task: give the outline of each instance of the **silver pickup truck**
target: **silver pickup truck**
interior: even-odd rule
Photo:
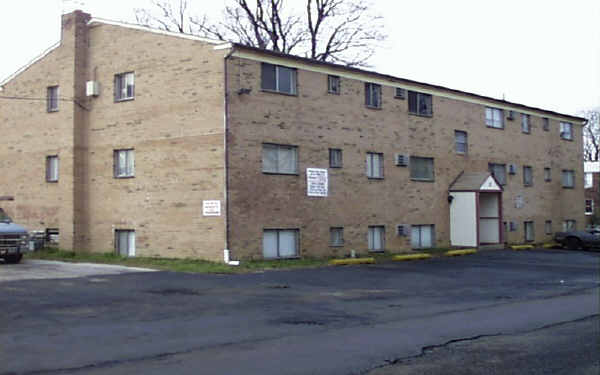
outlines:
[[[5,263],[19,263],[22,258],[24,252],[28,251],[28,233],[25,228],[12,222],[11,218],[6,214],[2,208],[0,208],[0,259],[4,259]]]

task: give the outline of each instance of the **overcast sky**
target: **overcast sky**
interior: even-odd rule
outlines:
[[[389,39],[372,61],[373,69],[383,73],[485,95],[569,114],[576,114],[580,110],[600,107],[600,0],[381,0],[375,0],[376,10],[384,16]],[[0,62],[0,82],[60,39],[60,13],[77,8],[86,11],[97,17],[131,22],[135,20],[133,8],[150,6],[149,0],[17,0],[2,2],[0,6],[0,32],[2,36]],[[220,1],[191,0],[199,8],[214,13]]]

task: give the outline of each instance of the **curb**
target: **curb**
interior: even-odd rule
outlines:
[[[555,242],[550,242],[552,243],[546,243],[542,245],[543,248],[548,249],[557,248],[561,248],[561,245]]]
[[[475,249],[464,249],[460,250],[454,250],[448,251],[443,254],[446,256],[461,256],[473,254],[477,253],[477,250]]]
[[[365,264],[371,264],[375,263],[375,259],[371,257],[367,258],[359,258],[337,259],[331,259],[329,263],[333,265],[344,265]]]
[[[394,256],[393,255],[392,260],[397,261],[406,261],[415,260],[428,259],[432,257],[430,254],[422,253],[416,253],[418,254],[398,255]]]
[[[529,250],[534,249],[534,246],[530,245],[513,245],[509,247],[511,248],[511,249],[516,251],[523,250]]]

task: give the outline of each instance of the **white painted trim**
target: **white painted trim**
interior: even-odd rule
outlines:
[[[87,24],[91,26],[98,24],[103,24],[127,28],[142,31],[185,39],[200,41],[212,44],[218,44],[223,43],[223,41],[204,38],[197,36],[189,34],[174,32],[163,30],[153,28],[146,26],[118,21],[110,20],[99,18],[91,18]]]
[[[507,105],[503,105],[495,101],[468,97],[467,94],[463,95],[447,92],[441,89],[427,88],[407,83],[396,82],[390,79],[377,78],[367,74],[381,74],[374,71],[365,73],[345,71],[341,65],[339,70],[334,67],[326,67],[322,65],[315,65],[297,60],[293,59],[289,59],[284,56],[263,55],[258,52],[241,50],[234,50],[232,56],[250,60],[285,66],[319,73],[336,75],[342,77],[359,81],[374,83],[391,87],[397,87],[450,99],[497,108],[533,115],[539,117],[544,117],[551,118],[558,121],[564,121],[573,122],[573,118],[552,115],[542,111],[526,110],[520,107],[515,107]],[[427,83],[422,84],[427,86]]]
[[[214,50],[218,50],[229,49],[233,48],[233,43],[229,42],[221,44],[214,46],[213,48]]]
[[[60,42],[58,42],[48,48],[39,55],[33,59],[27,64],[18,69],[18,70],[0,82],[0,91],[2,91],[4,85],[13,79],[21,73],[46,56],[55,49],[60,46]]]

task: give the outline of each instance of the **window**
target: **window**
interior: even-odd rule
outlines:
[[[467,136],[467,132],[463,131],[455,130],[455,149],[456,153],[463,154],[467,154],[468,147]]]
[[[47,112],[55,112],[59,110],[59,87],[57,86],[47,87]]]
[[[544,168],[544,181],[548,182],[551,181],[551,168]]]
[[[529,134],[530,132],[530,116],[526,114],[521,114],[521,124],[522,132],[525,133]]]
[[[117,101],[129,100],[134,98],[134,74],[135,73],[131,72],[124,73],[115,75],[114,82],[114,100]]]
[[[288,258],[298,257],[298,249],[299,231],[296,229],[265,229],[263,233],[263,255],[265,259]]]
[[[434,247],[434,225],[411,225],[411,245],[413,249],[419,249],[430,248]]]
[[[369,251],[376,252],[383,252],[385,248],[385,226],[369,226],[368,231],[368,243]]]
[[[343,246],[344,244],[343,227],[331,227],[330,230],[330,245],[333,246]]]
[[[524,229],[525,241],[530,242],[534,241],[535,240],[534,227],[534,222],[532,221],[525,221],[524,224]]]
[[[340,76],[328,75],[328,93],[338,95],[340,94]]]
[[[296,95],[296,77],[297,73],[296,69],[266,63],[262,63],[261,89],[269,91],[277,92],[292,95]]]
[[[340,149],[329,149],[329,162],[330,168],[341,168],[343,164],[342,155],[342,150]]]
[[[591,173],[585,173],[584,176],[584,189],[593,188],[593,174]]]
[[[549,118],[544,117],[542,120],[543,120],[543,130],[545,131],[549,131],[550,129]]]
[[[563,170],[562,173],[562,184],[563,188],[574,188],[574,171],[572,170]]]
[[[377,153],[367,152],[367,178],[383,179],[383,153]]]
[[[561,139],[569,140],[573,140],[573,135],[572,124],[568,122],[560,122],[560,135]]]
[[[563,222],[563,231],[572,231],[576,230],[576,221],[574,220],[568,219]]]
[[[376,84],[372,83],[365,83],[365,103],[367,107],[376,108],[381,108],[381,85]]]
[[[528,166],[523,166],[523,182],[524,186],[532,186],[533,184],[533,174],[532,167]]]
[[[272,144],[263,144],[263,172],[267,173],[284,174],[298,174],[297,147],[295,146]]]
[[[410,159],[410,175],[411,179],[415,180],[434,181],[434,159],[430,158],[411,156]]]
[[[46,181],[49,182],[58,182],[59,174],[58,157],[57,155],[53,155],[51,156],[47,156],[46,159]]]
[[[125,149],[121,150],[114,150],[114,178],[126,178],[135,176],[135,154],[133,149]]]
[[[512,233],[513,232],[518,230],[518,223],[514,221],[510,221],[509,224],[509,229]]]
[[[136,238],[134,230],[115,230],[115,249],[117,254],[121,256],[131,257],[135,256],[136,244]]]
[[[491,163],[488,165],[489,171],[492,174],[501,186],[506,184],[506,165],[504,164],[499,164]]]
[[[395,87],[395,96],[393,96],[397,99],[405,99],[405,89],[397,87],[396,89]]]
[[[589,199],[586,199],[585,202],[585,214],[588,215],[593,215],[594,211],[594,201]]]
[[[426,94],[412,91],[408,91],[408,99],[409,113],[418,115],[427,116],[432,116],[432,97],[430,94]]]
[[[504,128],[504,119],[503,110],[501,109],[486,107],[486,125],[489,127],[496,128],[500,128],[500,129]]]
[[[551,235],[553,233],[552,230],[552,221],[548,220],[546,220],[545,223],[545,234],[547,235]]]

